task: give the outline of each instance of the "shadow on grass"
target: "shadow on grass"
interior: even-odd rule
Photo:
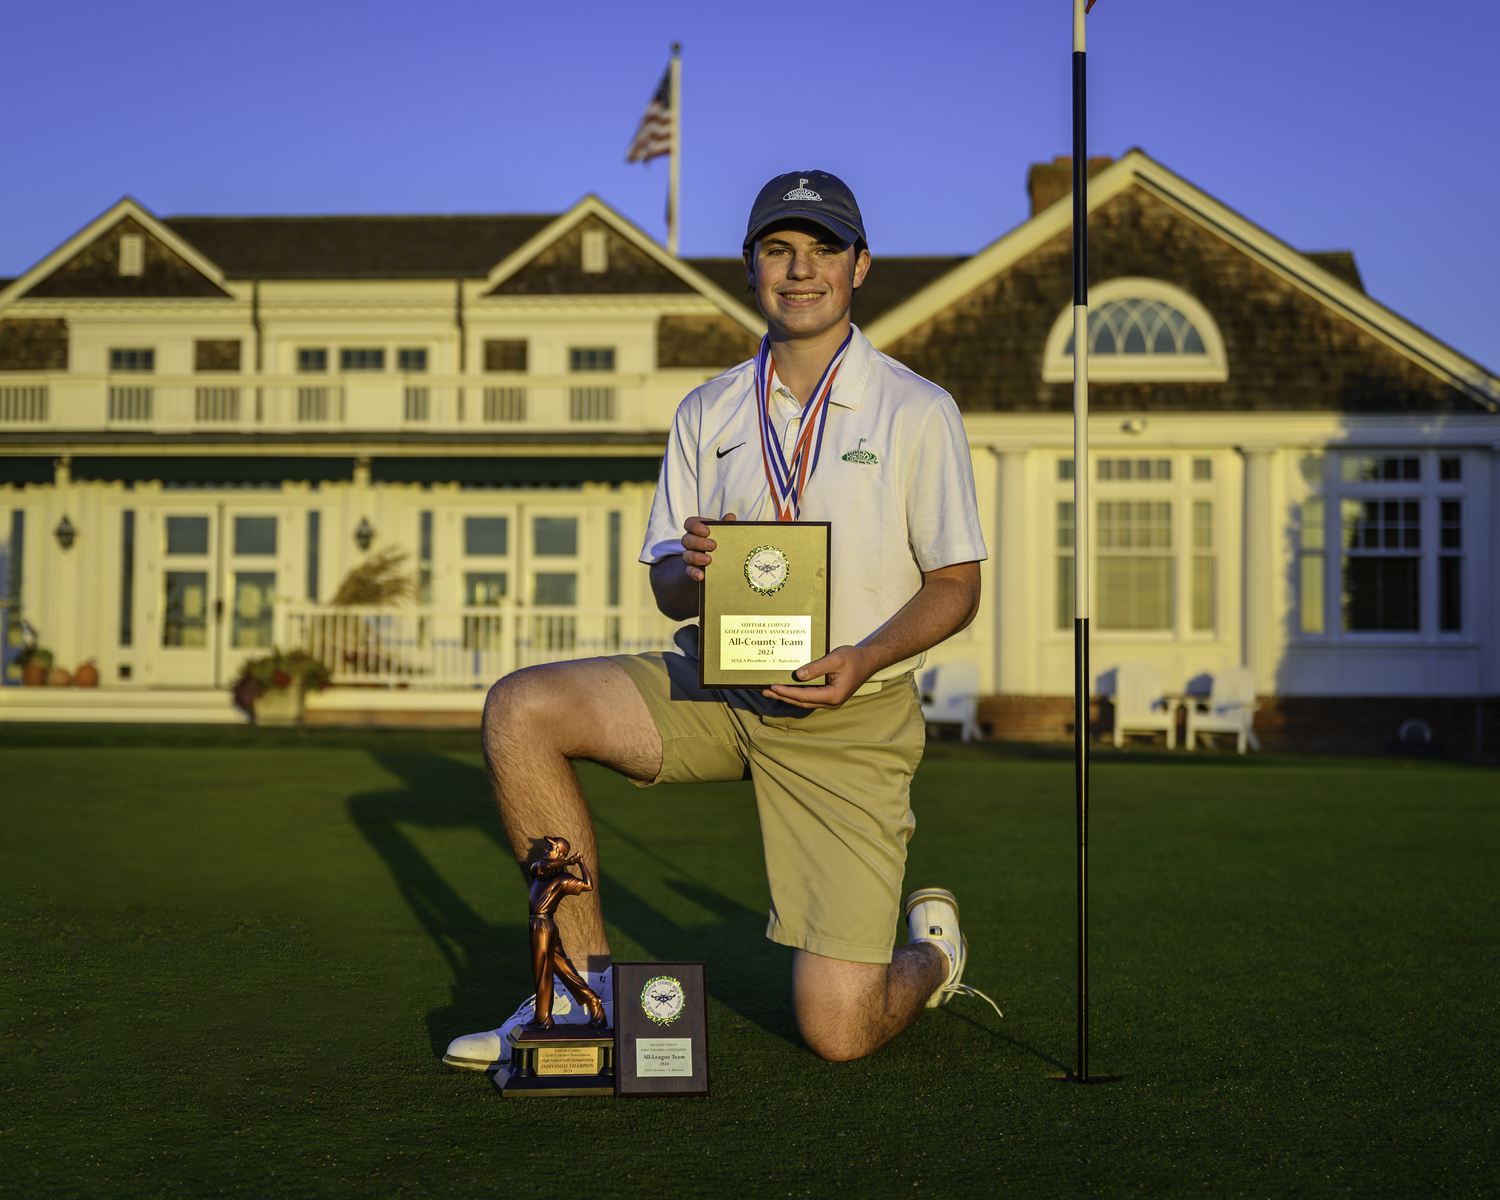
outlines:
[[[474,830],[494,844],[496,871],[515,871],[482,770],[436,753],[378,752],[372,757],[406,783],[404,788],[358,795],[346,801],[350,820],[386,864],[406,905],[453,972],[449,1003],[426,1014],[433,1054],[440,1056],[453,1037],[498,1026],[532,990],[524,902],[519,895],[514,921],[491,922],[481,915],[405,832],[406,827],[430,831]],[[596,817],[600,824],[663,867],[662,885],[718,919],[685,929],[640,896],[618,876],[601,869],[601,890],[608,920],[654,958],[708,961],[709,993],[715,1000],[773,1035],[797,1042],[784,997],[787,979],[768,969],[763,916],[686,873],[646,844]],[[777,975],[774,998],[768,980]]]
[[[1005,1043],[1065,1073],[1070,1073],[1073,1069],[1042,1049],[981,1023],[963,1012],[949,1006],[946,1011],[954,1018],[962,1021],[995,1040]]]

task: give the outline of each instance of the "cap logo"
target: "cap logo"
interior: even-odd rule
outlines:
[[[783,201],[823,201],[820,194],[806,187],[809,180],[805,178],[800,178],[798,187],[790,191],[783,196]]]

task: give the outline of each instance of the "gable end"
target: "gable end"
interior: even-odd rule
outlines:
[[[1349,412],[1474,411],[1474,400],[1148,190],[1134,184],[1093,210],[1089,221],[1091,287],[1126,275],[1160,279],[1190,294],[1211,313],[1223,337],[1229,377],[1223,383],[1158,381],[1090,383],[1090,407],[1098,411],[1344,411]],[[1071,238],[1063,230],[925,322],[881,348],[949,391],[963,410],[1067,412],[1072,408],[1071,385],[1043,382],[1043,353],[1053,322],[1071,301]]]
[[[166,298],[171,297],[228,298],[229,294],[130,216],[124,217],[23,293],[27,298]],[[122,275],[120,270],[121,236],[131,234],[141,239],[139,274]]]
[[[693,293],[695,289],[679,276],[657,262],[595,215],[588,215],[486,294],[491,295],[551,295],[672,294]],[[604,270],[586,272],[583,268],[583,245],[585,233],[604,236]]]

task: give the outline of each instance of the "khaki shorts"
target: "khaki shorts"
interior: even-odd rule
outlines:
[[[630,675],[652,715],[663,742],[662,769],[652,784],[754,780],[771,900],[767,936],[773,941],[843,961],[890,963],[900,909],[907,845],[915,826],[908,787],[925,748],[925,727],[911,674],[886,682],[878,692],[852,698],[837,711],[805,711],[764,698],[758,690],[702,690],[697,687],[698,663],[694,655],[668,652],[612,658]],[[685,648],[697,649],[693,638],[684,638]]]

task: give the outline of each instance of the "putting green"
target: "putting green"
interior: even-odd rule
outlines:
[[[1073,1056],[1071,768],[1065,759],[934,748],[918,776],[909,885],[949,885],[960,895],[972,958],[966,980],[997,998],[1004,1020],[981,1002],[956,1000],[867,1061],[825,1064],[800,1047],[787,1007],[789,952],[763,940],[767,898],[749,784],[639,790],[592,766],[581,772],[598,818],[605,904],[616,956],[707,960],[713,1096],[710,1100],[503,1102],[482,1077],[446,1072],[437,1060],[450,1037],[499,1023],[528,989],[524,889],[503,851],[478,756],[447,735],[67,734],[14,732],[0,749],[0,1196],[800,1195],[1481,1195],[1497,1189],[1495,998],[1500,989],[1500,779],[1493,771],[1382,761],[1113,757],[1095,767],[1093,1069],[1124,1076],[1120,1084],[1084,1089],[1047,1082]]]

